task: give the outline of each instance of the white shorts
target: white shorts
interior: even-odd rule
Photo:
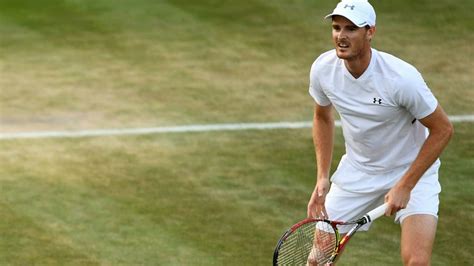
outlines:
[[[325,204],[329,219],[333,220],[350,221],[361,217],[369,211],[384,203],[384,198],[390,187],[383,187],[364,192],[356,191],[352,191],[345,188],[343,183],[333,182],[327,195]],[[431,215],[437,218],[439,203],[439,195],[441,188],[438,179],[438,170],[441,163],[437,162],[430,167],[420,179],[414,188],[411,192],[409,202],[406,208],[401,210],[396,213],[395,218],[395,223],[402,223],[405,218],[411,215],[418,214],[426,214]],[[337,175],[346,174],[349,176],[355,176],[368,175],[361,172],[353,167],[347,165],[343,167],[338,167]],[[397,171],[392,173],[390,171],[383,176],[394,180],[392,187],[403,173]],[[344,233],[351,227],[341,227],[339,232]],[[368,230],[370,223],[359,229],[362,230]],[[396,179],[386,175],[397,175]]]

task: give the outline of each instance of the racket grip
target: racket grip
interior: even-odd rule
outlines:
[[[384,215],[386,209],[388,205],[386,204],[388,203],[383,203],[385,204],[381,205],[378,207],[367,213],[367,217],[368,215],[370,220],[374,220]]]

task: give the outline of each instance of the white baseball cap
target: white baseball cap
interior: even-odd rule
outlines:
[[[332,16],[339,15],[344,17],[348,19],[352,22],[358,27],[371,26],[375,26],[376,20],[376,14],[374,9],[370,3],[366,0],[343,0],[339,2],[333,12],[325,17],[325,19],[332,18]]]

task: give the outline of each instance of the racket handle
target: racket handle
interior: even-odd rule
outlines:
[[[384,215],[386,209],[388,205],[386,204],[388,203],[384,203],[384,204],[378,207],[367,213],[367,216],[369,216],[369,221],[374,220]]]

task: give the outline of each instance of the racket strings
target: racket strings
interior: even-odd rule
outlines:
[[[337,245],[337,237],[333,227],[328,223],[320,221],[322,222],[313,222],[305,224],[296,229],[294,232],[287,237],[280,248],[278,259],[278,265],[323,265],[327,263],[331,257]]]
[[[300,227],[287,237],[280,248],[278,260],[278,265],[305,265],[310,250],[313,244],[313,240],[315,229],[314,223],[308,223]]]
[[[325,222],[317,222],[316,227],[315,234],[312,248],[310,253],[308,257],[308,265],[326,265],[330,260],[337,246],[337,235],[333,227],[329,224]]]

